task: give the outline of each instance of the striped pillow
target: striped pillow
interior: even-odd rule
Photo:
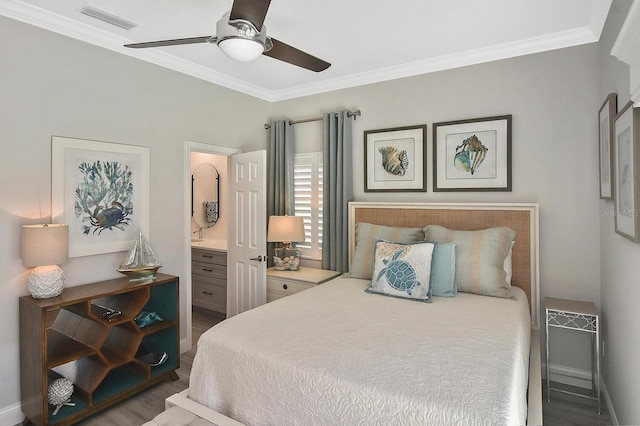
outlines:
[[[368,279],[372,278],[375,248],[376,241],[383,240],[398,243],[407,243],[422,242],[425,237],[421,228],[391,227],[361,222],[356,224],[355,234],[356,244],[350,267],[350,276],[355,278]]]
[[[439,225],[429,225],[424,228],[425,237],[427,241],[433,241],[441,243],[456,242],[456,283],[459,291],[506,298],[511,297],[510,284],[506,282],[507,275],[504,269],[504,263],[517,233],[508,227],[489,228],[484,230],[472,231],[451,230]]]

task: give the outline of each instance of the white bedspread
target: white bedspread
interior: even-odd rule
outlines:
[[[249,425],[432,425],[443,424],[495,425],[526,424],[526,399],[530,330],[530,317],[525,293],[514,287],[515,300],[460,293],[454,298],[435,298],[431,304],[397,299],[363,292],[369,281],[346,278],[339,278],[309,290],[281,299],[226,320],[204,333],[199,341],[190,379],[190,398],[219,412]]]

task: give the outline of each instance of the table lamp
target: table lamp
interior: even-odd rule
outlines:
[[[22,257],[23,265],[29,267],[36,267],[29,276],[28,283],[29,290],[34,298],[41,299],[55,297],[62,293],[65,282],[64,273],[58,265],[68,261],[68,225],[60,224],[40,224],[36,225],[26,225],[22,227]]]
[[[269,219],[267,237],[267,242],[282,242],[284,246],[275,249],[274,264],[274,269],[279,270],[298,270],[300,267],[300,259],[298,250],[291,244],[294,242],[303,242],[305,239],[305,232],[303,218],[295,216],[271,216]]]

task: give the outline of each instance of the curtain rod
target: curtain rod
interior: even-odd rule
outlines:
[[[315,121],[320,121],[324,119],[321,115],[320,117],[316,117],[296,120],[289,120],[289,125],[297,124]],[[355,110],[347,112],[347,117],[354,117],[354,121],[358,116],[361,116],[361,111],[358,109]],[[270,124],[266,124],[264,125],[265,129],[270,129]]]

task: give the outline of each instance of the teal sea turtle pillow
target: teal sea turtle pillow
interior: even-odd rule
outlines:
[[[427,302],[431,302],[431,290],[430,283],[431,267],[434,244],[430,243],[403,244],[384,241],[377,241],[375,247],[374,269],[371,284],[366,291],[371,293],[375,293]]]

